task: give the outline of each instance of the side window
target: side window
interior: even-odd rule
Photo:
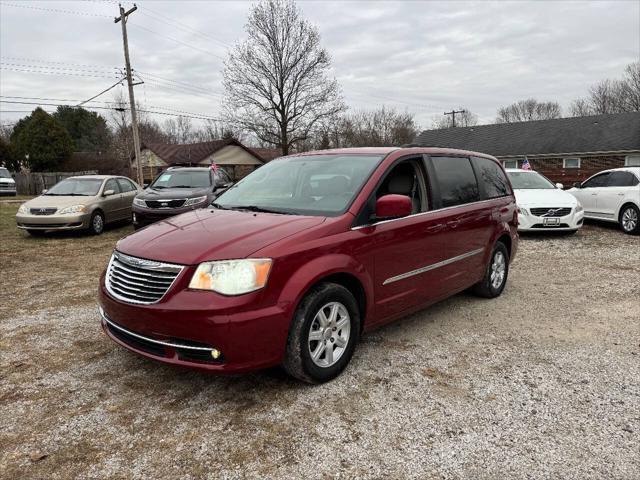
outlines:
[[[106,183],[103,191],[112,190],[116,193],[120,193],[120,189],[117,182],[116,183],[116,179],[108,179]]]
[[[480,200],[477,181],[472,167],[469,158],[463,157],[432,157],[431,159],[436,177],[434,180],[437,184],[440,193],[441,207],[449,207],[474,202]]]
[[[425,177],[423,172],[421,159],[419,160],[405,160],[396,165],[392,168],[376,191],[375,200],[387,194],[397,194],[407,196],[411,198],[413,207],[412,214],[423,212],[428,210],[427,195]]]
[[[122,178],[118,178],[117,181],[119,185],[122,192],[128,192],[136,190],[136,189],[130,181],[126,179]]]
[[[487,158],[473,157],[472,160],[474,164],[484,191],[483,199],[489,199],[501,197],[509,195],[510,191],[507,179],[503,171],[497,163]]]
[[[607,172],[592,177],[582,184],[582,188],[590,188],[603,187],[607,185],[607,181],[610,174],[611,173]]]
[[[615,171],[610,174],[608,179],[607,186],[612,187],[621,187],[634,186],[638,184],[638,180],[632,173],[623,171]]]

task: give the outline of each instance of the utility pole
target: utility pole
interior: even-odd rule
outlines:
[[[461,113],[466,113],[466,110],[461,110],[455,111],[457,110],[453,110],[450,112],[444,112],[444,115],[452,115],[452,128],[454,128],[456,127],[455,116],[456,114]]]
[[[128,86],[130,107],[131,111],[133,137],[135,154],[137,169],[137,182],[142,186],[144,182],[143,172],[141,162],[140,142],[139,135],[136,108],[131,71],[126,24],[128,20],[128,16],[137,10],[137,6],[134,4],[133,8],[125,12],[123,5],[119,5],[120,16],[114,19],[114,23],[121,22],[126,70],[126,75]]]

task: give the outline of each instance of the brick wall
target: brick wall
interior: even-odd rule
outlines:
[[[563,184],[565,188],[569,188],[576,182],[582,182],[592,175],[600,171],[613,168],[623,167],[625,162],[625,155],[603,155],[577,156],[564,157],[565,158],[581,158],[580,168],[563,168],[563,161],[563,157],[547,158],[534,158],[528,157],[532,169],[537,171],[544,175],[554,182],[558,182]],[[521,158],[518,158],[519,165],[521,165]]]

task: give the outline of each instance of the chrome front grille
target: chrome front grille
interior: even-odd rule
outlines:
[[[114,251],[108,266],[105,280],[106,288],[113,297],[129,303],[142,304],[152,304],[158,302],[166,293],[184,267],[179,265],[170,264],[133,257]]]
[[[543,207],[541,208],[530,208],[532,215],[542,217],[562,217],[570,214],[572,209],[573,208],[567,207]]]

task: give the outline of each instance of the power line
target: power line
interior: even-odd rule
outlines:
[[[115,74],[110,76],[105,75],[91,74],[75,73],[71,72],[55,71],[44,71],[28,69],[24,69],[0,66],[1,71],[2,70],[25,73],[32,73],[49,75],[68,76],[86,77],[101,78],[111,78],[115,77]]]
[[[109,91],[117,86],[122,84],[124,78],[122,78],[115,83],[89,99],[84,101],[77,104],[76,107],[79,107],[85,104],[90,102],[101,95]]]
[[[98,70],[90,68],[62,67],[64,66],[41,66],[35,65],[14,63],[8,62],[0,62],[0,65],[3,65],[11,67],[37,69],[45,70],[64,71],[82,72],[93,73],[107,73],[107,70]],[[117,68],[113,68],[114,72]]]
[[[58,65],[73,67],[88,67],[96,69],[115,69],[120,67],[115,66],[111,66],[91,64],[79,64],[67,62],[45,60],[22,57],[12,57],[2,56],[0,59],[23,63],[27,62],[29,64],[38,63]]]
[[[158,36],[172,41],[181,45],[188,47],[219,59],[224,60],[224,58],[207,50],[203,49],[187,43],[174,38],[155,31],[143,26],[139,25],[131,25],[135,27],[135,28],[143,30]]]
[[[196,29],[184,23],[166,16],[149,8],[146,4],[143,8],[147,11],[141,11],[142,14],[158,22],[161,22],[187,32],[193,33],[202,37],[216,42],[225,47],[230,47],[232,45],[216,37]]]
[[[16,4],[1,2],[0,6],[4,6],[29,9],[57,13],[61,13],[77,15],[97,17],[108,18],[113,18],[108,15],[70,10],[49,8],[20,4]]]

